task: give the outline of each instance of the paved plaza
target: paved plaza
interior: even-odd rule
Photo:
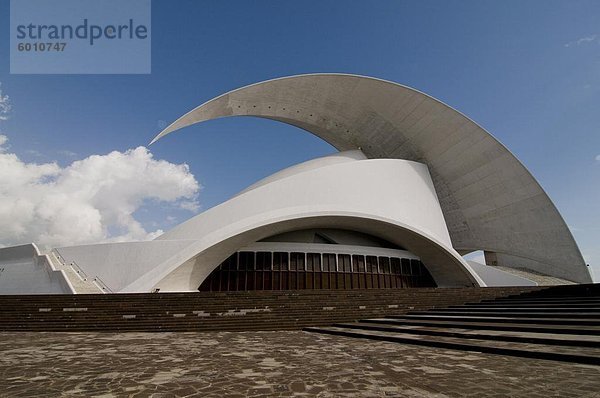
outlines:
[[[450,397],[475,396],[498,397],[514,396],[523,397],[600,397],[600,367],[487,354],[421,347],[391,343],[313,334],[299,331],[273,332],[155,333],[0,333],[0,396],[5,397],[120,397],[124,396],[149,397],[199,396],[204,397],[286,396],[349,397]]]

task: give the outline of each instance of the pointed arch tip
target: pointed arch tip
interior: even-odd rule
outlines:
[[[165,135],[167,135],[163,133],[167,130],[163,130],[157,135],[152,139],[148,145],[149,146],[153,144],[163,137]]]
[[[153,144],[168,134],[181,128],[183,127],[179,127],[175,128],[174,127],[186,114],[185,114],[174,121],[162,130],[150,141],[149,146]],[[204,103],[188,112],[189,113],[190,113],[202,107],[205,103]],[[211,102],[213,100],[211,100],[207,102]]]

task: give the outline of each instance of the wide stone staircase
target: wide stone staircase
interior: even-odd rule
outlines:
[[[539,287],[504,287],[500,288],[464,288],[450,289],[434,288],[350,290],[314,290],[292,291],[215,292],[124,294],[27,295],[0,296],[0,330],[5,331],[214,331],[289,330],[354,321],[365,318],[378,318],[406,313],[411,310],[428,310],[539,290]],[[384,322],[394,321],[392,317]]]
[[[365,319],[355,322],[338,323],[324,327],[308,327],[303,330],[335,335],[443,348],[464,350],[589,364],[600,365],[600,284],[557,286],[518,293],[507,297],[488,298],[478,302],[474,300],[464,304],[426,310],[411,310],[404,314]]]

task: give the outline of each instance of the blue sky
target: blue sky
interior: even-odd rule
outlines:
[[[12,107],[9,119],[0,123],[0,132],[9,138],[10,148],[25,163],[43,163],[55,161],[63,168],[75,160],[146,145],[164,125],[204,101],[233,88],[276,77],[310,72],[339,72],[364,74],[394,81],[422,90],[459,110],[487,129],[513,152],[538,179],[569,223],[584,254],[592,265],[600,268],[600,2],[596,1],[244,1],[152,0],[152,73],[148,75],[10,75],[9,70],[9,0],[0,0],[0,29],[5,39],[0,40],[0,80],[3,94],[9,95]],[[171,135],[149,148],[156,158],[176,164],[186,163],[202,187],[198,198],[202,210],[216,205],[258,179],[297,162],[334,152],[332,147],[300,129],[270,121],[246,118],[234,118],[208,122]],[[165,228],[192,215],[190,211],[149,202],[134,214],[146,229]]]

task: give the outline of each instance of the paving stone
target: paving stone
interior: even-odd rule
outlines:
[[[555,396],[600,397],[600,367],[567,363],[407,345],[314,334],[297,331],[273,332],[140,333],[0,333],[0,397],[79,397],[102,396],[168,397],[179,396],[223,397],[272,397],[472,397],[551,397]]]

